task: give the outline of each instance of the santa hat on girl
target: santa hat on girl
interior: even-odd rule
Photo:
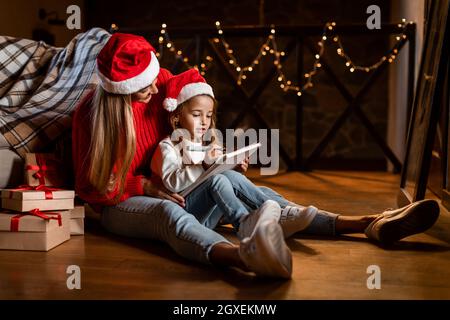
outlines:
[[[193,97],[199,95],[208,95],[214,98],[213,90],[211,86],[207,84],[205,80],[196,69],[191,69],[178,75],[174,76],[168,80],[166,90],[166,97],[163,103],[164,108],[170,112],[174,111],[179,105]]]
[[[149,86],[156,78],[160,69],[158,60],[155,54],[155,50],[143,37],[130,34],[114,33],[102,49],[97,57],[97,69],[101,85],[105,91],[116,94],[131,94]]]

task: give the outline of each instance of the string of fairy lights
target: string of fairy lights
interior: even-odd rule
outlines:
[[[168,27],[164,22],[161,27],[160,35],[158,39],[159,45],[159,52],[156,54],[158,58],[162,58],[162,55],[164,51],[164,46],[168,48],[170,52],[174,53],[176,59],[180,59],[185,64],[187,68],[193,68],[198,69],[201,75],[205,75],[206,72],[210,66],[213,60],[212,56],[207,55],[205,58],[206,61],[200,63],[200,65],[191,65],[188,56],[184,55],[182,50],[176,48],[174,43],[170,39],[169,35],[166,29]]]
[[[230,67],[236,71],[236,81],[239,86],[248,78],[248,74],[254,71],[261,62],[264,57],[272,56],[272,63],[277,69],[277,79],[279,86],[284,92],[293,91],[299,96],[307,89],[313,87],[313,78],[322,66],[321,61],[326,45],[336,45],[336,52],[342,59],[349,72],[359,71],[368,73],[380,67],[386,60],[391,64],[396,58],[403,40],[404,42],[407,38],[406,31],[407,24],[406,19],[402,19],[401,23],[397,24],[399,31],[395,38],[395,43],[388,53],[379,58],[374,64],[365,66],[356,64],[350,57],[344,47],[341,41],[341,37],[336,33],[336,22],[329,22],[325,24],[320,39],[317,43],[318,49],[314,56],[314,60],[312,68],[303,75],[304,81],[304,85],[296,84],[289,80],[283,71],[283,66],[281,58],[287,54],[283,51],[279,51],[276,40],[276,30],[274,26],[270,26],[270,32],[250,64],[244,66],[239,63],[234,51],[230,44],[225,40],[224,32],[219,21],[215,23],[218,35],[212,41],[217,45],[221,43]],[[205,75],[207,71],[211,66],[213,58],[207,54],[199,65],[191,65],[189,58],[184,54],[182,50],[176,48],[175,44],[171,40],[167,31],[167,26],[164,22],[161,27],[160,34],[158,39],[159,45],[159,51],[156,55],[161,58],[165,48],[174,54],[176,59],[180,60],[185,64],[187,68],[197,68],[201,74]]]

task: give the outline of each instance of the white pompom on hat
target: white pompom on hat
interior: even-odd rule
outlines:
[[[211,86],[207,84],[205,80],[196,69],[190,69],[169,79],[166,86],[166,97],[163,102],[163,105],[166,110],[170,112],[174,111],[179,105],[193,97],[200,95],[208,95],[214,98],[214,94]]]
[[[97,57],[97,73],[100,79],[100,84],[105,91],[116,94],[130,94],[141,90],[149,86],[155,80],[159,73],[160,68],[158,60],[155,54],[155,49],[141,36],[130,34],[114,33],[102,49]]]

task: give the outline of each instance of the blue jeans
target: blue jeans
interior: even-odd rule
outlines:
[[[255,209],[261,206],[266,200],[274,200],[283,208],[289,205],[295,205],[276,192],[269,188],[263,186],[257,187],[246,177],[237,171],[229,170],[222,173],[231,183],[237,197],[250,209]],[[338,215],[333,213],[322,210],[318,210],[318,212],[308,227],[299,233],[306,234],[334,236],[336,234],[335,229],[335,222]]]
[[[243,202],[237,197],[230,181],[225,175],[217,174],[207,180],[191,192],[185,199],[186,203],[185,210],[193,215],[204,225],[212,229],[216,227],[218,223],[218,219],[225,219],[227,223],[231,223],[237,232],[239,227],[240,219],[249,213],[248,207],[244,206]]]
[[[101,221],[104,228],[113,233],[129,237],[150,239],[162,241],[168,244],[180,255],[188,259],[198,261],[204,263],[209,263],[209,252],[214,245],[221,242],[231,243],[223,236],[202,224],[191,214],[172,201],[159,199],[146,196],[134,196],[114,206],[105,207],[102,212]]]

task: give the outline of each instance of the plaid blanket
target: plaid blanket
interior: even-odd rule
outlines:
[[[97,55],[110,36],[108,32],[99,28],[94,28],[85,33],[78,34],[65,48],[53,47],[41,42],[4,36],[0,36],[0,132],[5,138],[13,149],[22,157],[28,152],[39,152],[47,147],[71,127],[71,115],[78,103],[94,86],[98,81],[95,73],[96,59]]]

